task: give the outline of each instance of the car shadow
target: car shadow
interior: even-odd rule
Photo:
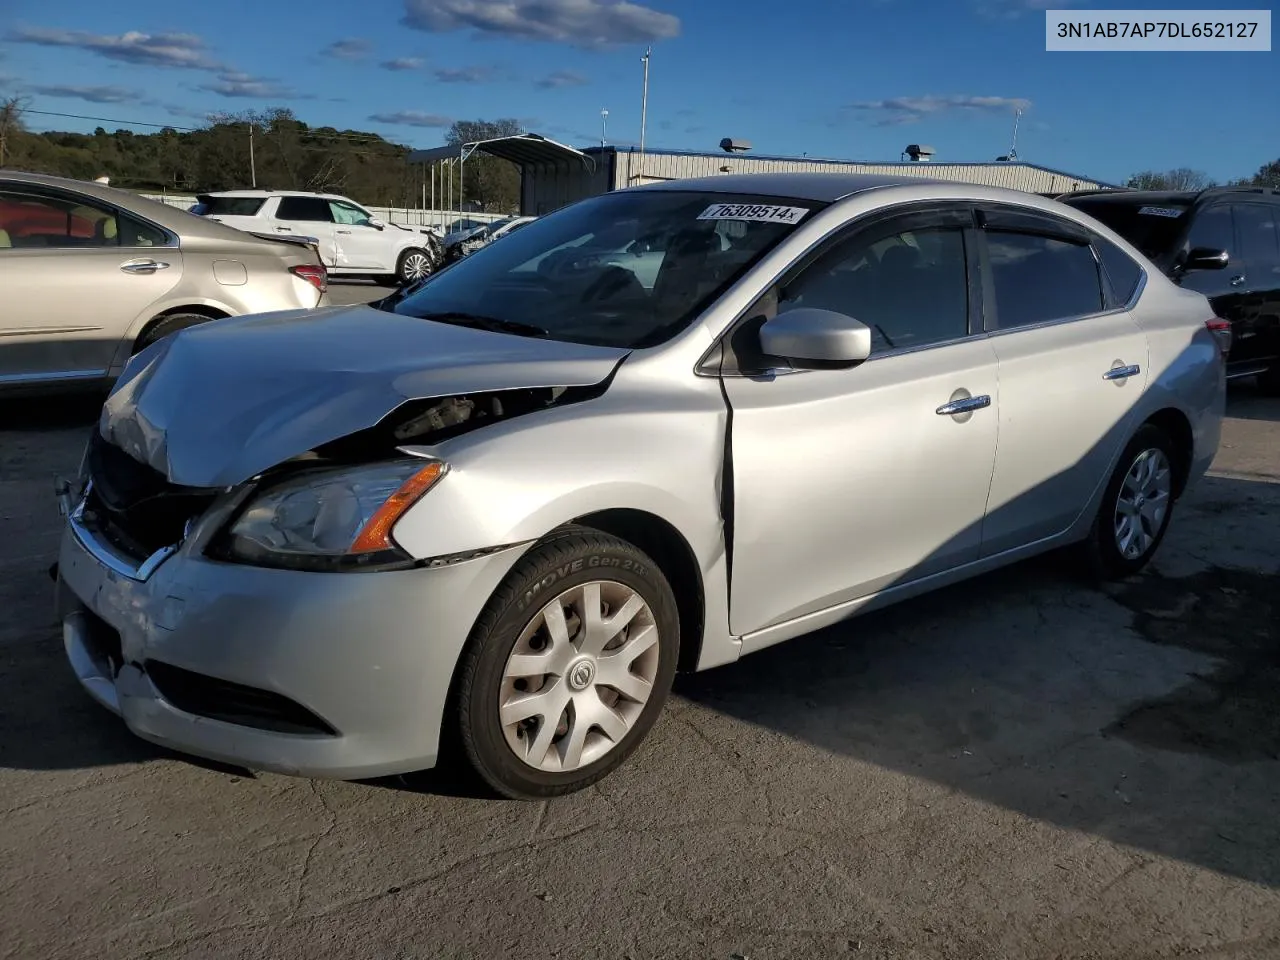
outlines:
[[[752,654],[730,666],[680,678],[677,695],[711,709],[843,756],[926,779],[1026,816],[1271,886],[1280,886],[1280,827],[1274,814],[1280,786],[1280,716],[1274,697],[1280,686],[1280,567],[1264,570],[1201,563],[1182,575],[1187,548],[1170,542],[1147,574],[1101,589],[1081,579],[1069,552],[1049,554]],[[1173,524],[1213,524],[1220,504],[1255,505],[1271,517],[1280,506],[1280,485],[1211,477]]]

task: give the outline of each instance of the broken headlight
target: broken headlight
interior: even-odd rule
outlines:
[[[359,570],[384,569],[411,565],[413,559],[396,544],[390,533],[401,516],[444,475],[447,466],[441,461],[415,459],[355,467],[331,468],[309,471],[272,485],[252,497],[210,549],[214,558],[256,565],[314,570]]]

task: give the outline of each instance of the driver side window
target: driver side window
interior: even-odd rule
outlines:
[[[870,236],[860,235],[838,244],[778,290],[778,314],[801,306],[839,312],[860,321],[872,330],[872,354],[893,349],[919,347],[969,335],[969,298],[964,230],[959,227],[931,227]]]

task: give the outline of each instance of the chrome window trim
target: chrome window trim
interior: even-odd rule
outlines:
[[[20,181],[8,181],[0,180],[0,190],[12,190],[16,192],[28,192],[35,197],[76,200],[90,206],[113,211],[117,217],[123,215],[135,220],[155,230],[165,237],[165,243],[158,246],[126,246],[122,244],[115,246],[36,248],[29,249],[76,250],[93,250],[112,249],[129,251],[136,250],[176,249],[181,247],[180,236],[171,230],[141,215],[112,202],[56,187],[50,187],[43,184],[30,184]],[[1,248],[5,249],[22,249],[20,248]]]
[[[956,211],[963,208],[973,211],[976,201],[931,199],[909,201],[872,210],[842,222],[817,239],[773,274],[752,299],[752,304],[800,264],[814,261],[823,254],[823,249],[852,238],[862,231],[902,218],[938,212]],[[730,321],[694,365],[693,374],[699,377],[754,378],[763,374],[744,374],[740,372],[724,372],[718,368],[722,358],[723,343],[746,317],[751,308],[748,306]],[[893,356],[976,339],[986,335],[986,331],[980,330],[962,337],[909,347],[893,348],[871,356],[864,363],[886,356]],[[790,368],[769,368],[768,375],[776,375],[825,371]],[[717,305],[712,302],[696,322],[701,322]],[[828,209],[835,207],[848,198],[842,198],[831,203]],[[731,292],[731,288],[723,292],[722,297]],[[871,190],[882,190],[886,187],[876,187]],[[970,228],[956,226],[962,231]]]

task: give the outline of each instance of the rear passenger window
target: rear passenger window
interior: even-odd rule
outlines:
[[[320,198],[292,196],[281,197],[275,216],[277,220],[284,220],[314,222],[334,222],[328,202]]]
[[[997,327],[1005,329],[1093,314],[1105,309],[1100,272],[1092,250],[1088,245],[1040,235],[989,230],[986,235],[994,287]]]
[[[1235,221],[1240,232],[1241,252],[1250,289],[1274,289],[1274,285],[1280,277],[1280,227],[1277,223],[1280,218],[1280,205],[1253,203],[1234,204]]]
[[[967,336],[969,331],[967,265],[963,231],[957,228],[929,228],[896,233],[871,242],[858,236],[837,245],[782,289],[777,312],[800,307],[815,307],[842,313],[866,324],[872,331],[873,354],[891,349],[917,347]]]
[[[1127,254],[1113,243],[1101,237],[1095,237],[1094,247],[1101,262],[1108,286],[1106,305],[1110,308],[1119,308],[1128,303],[1136,290],[1142,276],[1142,268]]]

